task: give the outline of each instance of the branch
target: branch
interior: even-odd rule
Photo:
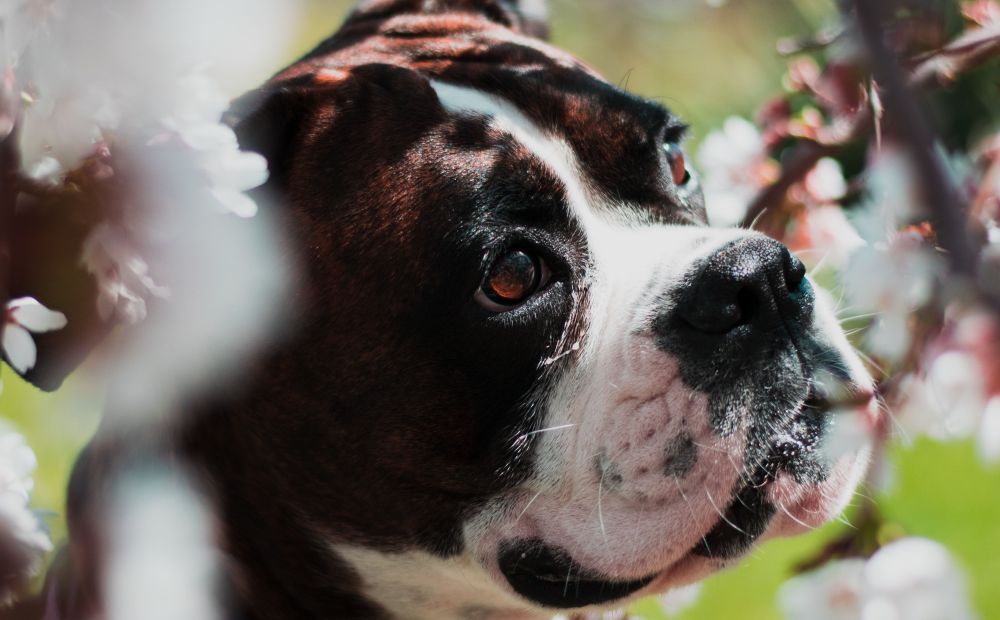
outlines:
[[[911,80],[904,75],[893,54],[885,44],[881,4],[863,0],[854,0],[857,28],[868,53],[870,67],[877,81],[881,84],[885,105],[898,129],[897,137],[910,156],[941,247],[946,251],[953,273],[974,279],[977,263],[977,254],[974,250],[975,245],[966,229],[965,209],[959,191],[935,147],[937,141],[915,99],[911,90]],[[939,52],[934,58],[923,63],[919,68],[927,68],[931,75],[954,75],[958,62],[941,62],[947,55]],[[943,67],[931,65],[936,58]],[[924,75],[920,74],[920,80],[929,80]]]
[[[906,90],[923,90],[950,85],[961,75],[1000,55],[1000,23],[986,28],[977,29],[959,37],[943,48],[916,58],[908,78]],[[789,188],[801,180],[821,158],[835,154],[843,147],[866,135],[871,134],[874,129],[874,117],[870,106],[865,106],[858,111],[836,135],[818,140],[804,140],[795,149],[784,164],[779,178],[759,193],[748,207],[742,226],[748,227],[771,206],[780,202]]]
[[[16,112],[4,105],[11,100],[6,95],[8,81],[4,80],[0,85],[0,125],[9,125],[9,129],[0,126],[0,163],[0,340],[1,342],[6,321],[2,320],[9,297],[9,282],[11,271],[11,256],[10,233],[18,193],[15,182],[20,166],[20,160],[17,146],[18,140],[18,128],[15,119]]]

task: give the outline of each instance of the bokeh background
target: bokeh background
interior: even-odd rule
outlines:
[[[807,36],[830,24],[836,13],[835,3],[822,0],[731,0],[716,7],[704,0],[550,0],[553,42],[584,59],[610,79],[641,95],[659,100],[692,124],[689,151],[696,152],[699,141],[729,115],[751,117],[757,107],[780,88],[787,62],[776,53],[775,44],[781,38]],[[861,491],[876,496],[890,524],[879,534],[889,539],[902,533],[930,537],[943,543],[957,556],[968,576],[972,598],[981,618],[1000,618],[1000,469],[982,465],[969,442],[940,443],[925,439],[897,438],[883,479]],[[0,418],[11,420],[36,451],[39,462],[32,505],[46,516],[56,545],[66,537],[62,513],[67,479],[76,455],[100,422],[101,392],[86,382],[87,367],[55,394],[40,393],[5,371],[0,399]],[[795,565],[816,553],[824,543],[850,527],[850,509],[843,520],[796,539],[767,542],[739,566],[706,580],[695,605],[668,616],[655,601],[644,601],[633,609],[640,617],[698,619],[740,618],[745,620],[780,618],[775,596],[780,585],[793,574]],[[301,0],[299,35],[285,58],[289,63],[337,28],[352,3],[341,0]],[[224,84],[234,97],[257,84],[282,67],[261,65],[258,76],[241,76]]]

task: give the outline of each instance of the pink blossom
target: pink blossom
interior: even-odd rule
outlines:
[[[97,307],[99,316],[106,321],[116,318],[126,324],[134,324],[143,320],[147,312],[147,301],[154,297],[165,298],[169,296],[169,290],[155,283],[150,275],[148,265],[128,241],[129,235],[124,231],[106,223],[96,227],[84,243],[81,259],[82,265],[96,278],[98,290]]]
[[[817,268],[821,265],[828,265],[841,271],[846,265],[852,253],[865,245],[863,240],[845,215],[843,209],[835,205],[824,205],[806,208],[794,222],[792,228],[786,237],[785,242],[810,268]]]
[[[740,117],[730,117],[725,122],[722,129],[710,133],[705,139],[698,154],[698,161],[703,173],[702,184],[705,194],[709,222],[715,226],[728,226],[736,224],[742,220],[750,203],[760,189],[775,179],[779,171],[778,163],[767,156],[762,135],[752,123]]]

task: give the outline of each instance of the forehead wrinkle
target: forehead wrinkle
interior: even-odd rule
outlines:
[[[572,215],[584,225],[584,229],[596,224],[596,214],[590,206],[592,193],[587,186],[578,166],[571,146],[564,141],[546,132],[511,103],[497,96],[472,88],[432,80],[431,84],[445,109],[457,113],[475,113],[489,117],[493,125],[509,134],[541,161],[562,183]]]

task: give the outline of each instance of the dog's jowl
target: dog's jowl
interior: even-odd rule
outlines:
[[[261,360],[244,393],[206,404],[176,446],[217,495],[235,606],[244,618],[543,618],[570,610],[597,611],[694,581],[737,560],[761,539],[817,526],[842,510],[864,470],[865,450],[830,455],[823,445],[836,417],[823,402],[835,393],[861,402],[871,394],[871,381],[842,334],[829,304],[785,247],[752,231],[708,228],[697,175],[684,161],[684,124],[666,109],[610,84],[584,63],[536,38],[547,30],[539,6],[502,0],[366,0],[334,36],[235,105],[231,115],[243,146],[266,155],[273,174],[263,191],[289,232],[289,246],[300,266],[295,331]]]

